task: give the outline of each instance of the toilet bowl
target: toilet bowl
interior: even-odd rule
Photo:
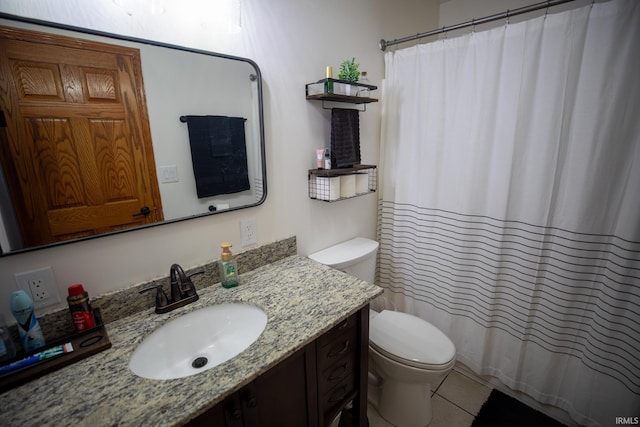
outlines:
[[[374,311],[370,309],[370,322],[369,365],[370,375],[369,400],[377,409],[381,416],[394,425],[401,427],[422,427],[429,424],[432,418],[431,399],[431,384],[437,384],[452,368],[455,362],[455,346],[447,336],[429,322],[409,314],[391,310]],[[376,257],[378,243],[368,239],[356,238],[309,255],[311,259],[373,283],[375,275]]]
[[[371,312],[369,356],[370,360],[370,371],[381,378],[381,385],[377,388],[370,388],[371,398],[382,417],[396,426],[421,427],[428,425],[432,418],[431,397],[431,385],[436,384],[452,369],[455,362],[455,346],[442,332],[429,323],[417,317],[404,313],[385,310],[379,313]]]

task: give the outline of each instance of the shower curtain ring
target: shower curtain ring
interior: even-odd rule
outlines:
[[[544,16],[545,21],[548,15],[550,4],[550,0],[549,0],[546,2],[546,6]]]
[[[508,8],[506,12],[505,26],[508,26],[509,25],[510,11]]]

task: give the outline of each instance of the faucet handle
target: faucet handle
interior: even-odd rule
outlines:
[[[167,296],[163,289],[161,284],[157,284],[147,288],[143,289],[138,292],[141,294],[145,293],[154,289],[156,289],[156,309],[166,306],[169,304]]]

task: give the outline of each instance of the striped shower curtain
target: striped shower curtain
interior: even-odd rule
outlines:
[[[512,389],[566,410],[577,425],[608,426],[640,416],[640,1],[614,0],[513,24],[386,53],[383,89],[379,225],[379,282],[399,308],[428,320],[449,336],[456,345],[458,359],[479,374],[493,376]]]

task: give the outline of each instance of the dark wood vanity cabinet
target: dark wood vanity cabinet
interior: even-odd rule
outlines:
[[[350,401],[353,407],[354,426],[366,427],[369,317],[366,306],[305,347],[298,351],[191,422],[189,426],[242,427],[327,427]]]
[[[346,402],[353,400],[358,396],[360,389],[358,380],[360,376],[358,369],[362,366],[361,353],[359,345],[360,340],[359,329],[359,320],[357,315],[352,315],[315,341],[315,347],[317,370],[318,409],[321,426],[329,425],[334,418],[341,410]],[[365,358],[364,363],[366,367],[367,352],[363,353]],[[364,392],[366,396],[366,386]]]

